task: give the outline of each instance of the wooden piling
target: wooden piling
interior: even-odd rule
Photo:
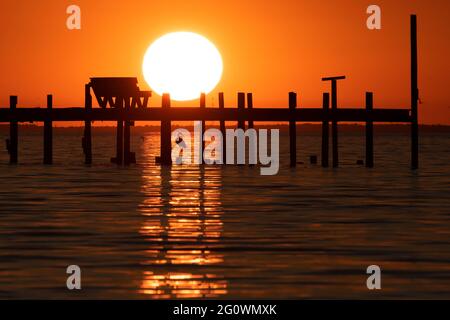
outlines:
[[[226,161],[226,123],[224,120],[220,120],[220,130],[222,134],[223,138],[222,159],[222,161],[225,165]],[[221,92],[219,94],[219,109],[224,110],[225,106],[224,99],[224,94],[225,93]]]
[[[371,168],[374,166],[373,151],[373,121],[372,117],[373,105],[373,93],[371,92],[366,92],[366,110],[367,114],[366,127],[366,167]]]
[[[417,19],[416,15],[411,15],[410,20],[411,53],[411,169],[418,169],[419,165],[419,160],[418,156],[419,152],[418,129],[418,102],[419,98],[418,81],[418,72],[417,39]]]
[[[130,165],[132,159],[131,158],[131,153],[130,146],[131,140],[130,142],[131,136],[131,128],[130,121],[125,121],[124,124],[124,165],[126,166]]]
[[[131,158],[131,149],[130,151],[131,145],[131,121],[127,120],[125,121],[124,122],[124,165],[126,166],[130,165],[132,159]],[[125,112],[129,112],[131,108],[131,103],[130,98],[126,98],[125,100],[124,98],[124,106]]]
[[[119,121],[117,122],[116,135],[116,155],[115,160],[114,162],[118,165],[122,165],[123,163],[123,146],[124,130],[123,121]]]
[[[117,165],[121,165],[123,164],[124,146],[124,122],[120,119],[118,122],[117,120],[116,137],[116,156],[114,160]],[[124,99],[121,97],[117,97],[116,99],[115,106],[118,111],[121,112],[123,111],[123,103]]]
[[[204,163],[203,158],[203,156],[205,148],[204,133],[205,131],[206,121],[201,121],[201,131],[199,144],[201,147],[201,152],[200,154],[202,155],[199,160],[200,163],[198,164],[202,164]],[[200,100],[200,109],[203,109],[203,111],[206,107],[206,95],[205,93],[201,93]]]
[[[82,143],[83,145],[83,150],[85,157],[85,164],[89,165],[92,164],[92,137],[91,122],[92,121],[88,120],[84,122],[84,135]],[[85,110],[89,115],[92,109],[92,97],[90,93],[90,84],[86,84],[85,87]]]
[[[252,110],[253,108],[253,97],[252,93],[247,93],[247,109]],[[248,128],[254,128],[254,121],[252,120],[248,120]],[[249,115],[251,115],[251,111],[249,111]]]
[[[10,164],[17,164],[18,162],[18,121],[14,120],[10,120],[10,133],[9,146]],[[16,110],[18,101],[18,97],[16,96],[10,96],[10,109],[12,113]]]
[[[335,168],[339,166],[338,149],[338,124],[336,119],[337,103],[337,84],[335,80],[333,80],[332,83],[332,89],[331,102],[333,115],[332,128],[332,157],[333,167]]]
[[[290,145],[289,143],[290,149],[290,167],[295,167],[297,162],[296,152],[297,138],[296,128],[295,111],[297,107],[297,94],[294,92],[290,92],[289,95],[289,109],[291,113],[291,119],[289,122],[289,137]]]
[[[322,78],[322,81],[331,81],[331,104],[332,110],[331,114],[332,122],[332,145],[333,167],[335,168],[339,166],[338,149],[338,129],[337,116],[338,112],[337,107],[337,81],[346,79],[346,76],[335,76],[333,77],[326,77]]]
[[[47,119],[44,123],[44,158],[43,163],[46,164],[52,164],[53,162],[53,154],[52,127],[52,121],[51,119]],[[51,112],[53,103],[52,95],[47,95],[47,109],[49,113]],[[50,115],[47,116],[50,118]]]
[[[329,166],[329,111],[329,93],[323,93],[323,112],[322,131],[322,141],[321,164],[324,168]]]
[[[161,154],[160,159],[160,163],[163,165],[169,165],[172,163],[171,156],[171,121],[167,120],[161,120],[161,132],[160,137],[161,141],[160,146],[160,150]],[[169,94],[163,94],[162,101],[162,109],[169,109],[171,105],[170,96]]]
[[[238,95],[238,109],[242,112],[239,117],[238,122],[238,126],[237,124],[238,129],[242,129],[245,130],[245,122],[243,113],[245,110],[245,93],[241,92],[239,92]]]

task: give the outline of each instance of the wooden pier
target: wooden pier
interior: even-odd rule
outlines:
[[[366,166],[370,168],[374,166],[373,147],[373,126],[374,122],[407,123],[411,125],[411,167],[416,170],[419,165],[418,126],[417,43],[417,28],[416,15],[411,15],[411,103],[410,108],[380,109],[374,108],[374,97],[372,92],[365,92],[365,108],[338,108],[337,81],[345,79],[344,76],[322,78],[322,81],[331,81],[331,110],[330,106],[330,93],[323,93],[323,105],[319,108],[309,108],[299,107],[296,92],[289,92],[287,108],[253,108],[253,94],[240,92],[237,97],[237,108],[225,107],[225,98],[223,93],[219,93],[219,108],[206,108],[205,95],[201,94],[199,107],[172,108],[169,94],[163,94],[161,107],[147,107],[151,92],[139,90],[136,78],[93,78],[85,87],[85,107],[54,108],[52,95],[47,95],[47,108],[18,108],[18,96],[10,96],[10,108],[0,108],[0,122],[10,122],[10,136],[6,142],[11,164],[18,164],[18,122],[44,122],[43,160],[44,164],[51,164],[53,155],[52,140],[52,122],[83,121],[85,125],[82,146],[86,164],[92,164],[92,121],[116,121],[117,125],[116,155],[111,160],[118,165],[128,165],[136,161],[134,154],[130,149],[131,128],[136,121],[161,121],[161,154],[157,161],[164,165],[171,165],[171,121],[178,121],[220,121],[220,130],[224,133],[226,121],[236,121],[238,128],[245,129],[245,123],[251,129],[256,121],[289,122],[290,166],[295,167],[297,163],[297,122],[318,122],[322,124],[321,163],[323,167],[329,167],[329,125],[331,121],[332,145],[332,167],[339,167],[338,122],[360,122],[366,124]],[[95,96],[100,108],[92,108],[92,92]]]

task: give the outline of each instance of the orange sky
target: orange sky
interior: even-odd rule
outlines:
[[[344,74],[349,78],[339,85],[339,102],[341,106],[363,106],[365,91],[374,91],[375,107],[409,107],[409,13],[418,14],[419,34],[419,86],[422,103],[419,107],[419,122],[429,124],[450,124],[450,40],[450,0],[400,0],[392,1],[328,0],[228,1],[77,0],[54,0],[34,1],[15,0],[0,5],[0,63],[2,74],[0,78],[0,106],[7,106],[9,94],[19,95],[19,106],[44,106],[47,93],[53,93],[56,106],[83,106],[84,86],[90,76],[138,76],[141,89],[148,89],[141,72],[142,58],[149,44],[158,37],[168,32],[183,30],[197,32],[209,38],[220,49],[224,62],[224,76],[215,91],[208,95],[208,104],[217,103],[216,92],[224,91],[227,105],[235,105],[237,91],[253,92],[255,107],[287,107],[288,91],[298,91],[300,107],[319,107],[321,103],[321,92],[328,89],[328,85],[321,82],[320,77]],[[382,10],[382,29],[374,32],[366,28],[366,7],[371,4],[378,4]],[[82,12],[82,30],[69,31],[66,27],[66,7],[71,4],[80,5]],[[151,105],[160,105],[159,96],[151,100]]]

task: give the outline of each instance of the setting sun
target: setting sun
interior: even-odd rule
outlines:
[[[165,35],[158,39],[150,45],[145,54],[143,64],[143,74],[145,79],[151,88],[158,94],[169,93],[172,99],[180,101],[191,100],[198,98],[201,93],[208,93],[213,90],[220,80],[222,73],[223,67],[221,55],[215,46],[209,40],[202,36],[191,32],[173,32]]]

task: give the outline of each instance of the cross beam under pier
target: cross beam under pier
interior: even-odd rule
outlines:
[[[243,119],[247,121],[261,121],[276,122],[281,121],[314,122],[332,121],[347,122],[366,122],[368,114],[367,109],[341,108],[324,112],[323,108],[299,108],[292,110],[285,108],[258,108],[248,109],[226,108],[209,108],[201,110],[196,107],[185,107],[165,109],[159,108],[136,109],[130,110],[106,109],[92,109],[88,112],[83,107],[63,108],[52,107],[54,109],[38,108],[20,108],[14,109],[0,108],[0,122],[8,122],[12,121],[25,122],[66,121],[188,121],[237,121]],[[388,122],[411,123],[415,120],[408,109],[374,109],[369,112],[373,122]]]

